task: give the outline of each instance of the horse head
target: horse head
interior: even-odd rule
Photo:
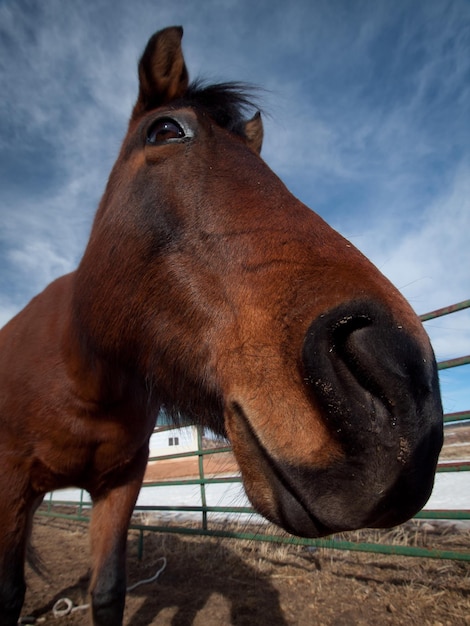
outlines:
[[[249,498],[260,513],[295,534],[314,537],[349,528],[391,526],[412,517],[430,496],[442,437],[442,412],[435,359],[427,336],[415,313],[397,290],[358,250],[289,192],[259,155],[263,133],[260,114],[247,119],[249,96],[239,85],[190,83],[181,47],[182,28],[169,28],[152,36],[139,64],[139,93],[124,142],[96,216],[87,250],[76,273],[73,302],[82,342],[98,357],[140,377],[157,407],[198,420],[231,440]]]

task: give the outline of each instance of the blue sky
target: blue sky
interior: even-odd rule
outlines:
[[[225,0],[82,0],[0,0],[0,326],[8,320],[52,279],[75,268],[84,250],[91,222],[124,133],[137,90],[136,64],[150,34],[173,23],[184,25],[184,50],[191,77],[247,81],[263,86],[262,105],[266,112],[263,157],[294,193],[355,244],[399,287],[419,314],[470,298],[470,3],[466,0],[327,1]],[[470,311],[425,324],[439,359],[470,354]],[[442,375],[444,403],[448,412],[470,408],[469,365]]]

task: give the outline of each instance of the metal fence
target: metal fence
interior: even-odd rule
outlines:
[[[182,480],[163,480],[144,483],[142,490],[165,488],[177,489],[190,486],[199,491],[200,504],[194,506],[163,504],[140,505],[136,506],[132,528],[140,531],[142,546],[143,532],[148,531],[224,537],[308,546],[319,548],[341,549],[389,554],[470,561],[470,549],[451,550],[393,543],[380,540],[366,541],[351,539],[344,535],[323,539],[304,539],[286,535],[273,527],[256,523],[257,516],[251,506],[208,506],[207,489],[212,485],[241,485],[240,474],[206,477],[205,472],[205,460],[211,455],[219,455],[232,451],[229,446],[207,449],[203,449],[203,430],[199,426],[197,451],[152,457],[148,461],[159,462],[196,458],[198,467],[198,477]],[[39,511],[40,515],[61,517],[88,522],[91,505],[88,495],[81,491],[78,500],[64,498],[59,491],[47,496],[44,506]],[[446,520],[461,521],[470,520],[470,510],[427,510],[421,511],[415,518],[419,520]],[[420,316],[423,322],[470,308],[469,300]],[[440,462],[437,472],[470,472],[470,461],[467,456],[467,461]],[[470,421],[470,410],[444,415],[445,427]],[[442,370],[470,364],[470,355],[438,362],[438,369]],[[191,517],[191,524],[178,522],[177,515],[182,518]],[[237,519],[247,516],[250,521],[237,525]],[[219,523],[222,515],[226,523]]]

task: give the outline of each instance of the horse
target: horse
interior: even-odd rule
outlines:
[[[129,523],[146,468],[149,439],[162,407],[176,422],[182,415],[230,439],[249,499],[259,513],[292,534],[310,538],[363,527],[382,528],[400,524],[420,511],[431,493],[442,436],[442,411],[436,364],[430,342],[416,314],[396,288],[355,247],[289,192],[260,156],[263,134],[262,117],[253,105],[253,92],[241,83],[190,82],[182,48],[182,27],[170,27],[152,35],[138,64],[139,89],[125,137],[93,221],[88,244],[76,270],[52,282],[2,329],[0,337],[0,499],[0,625],[16,625],[25,595],[24,562],[34,514],[45,493],[71,485],[87,490],[91,497],[91,618],[94,626],[122,625],[126,588],[126,542]]]

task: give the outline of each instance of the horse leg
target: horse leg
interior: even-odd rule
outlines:
[[[8,479],[8,486],[4,484],[0,486],[3,501],[0,514],[0,626],[16,626],[24,600],[26,588],[24,573],[24,567],[27,545],[31,534],[32,520],[35,510],[42,500],[42,496],[32,495],[27,489],[21,489],[19,482],[15,482],[15,477],[7,472],[3,475]]]
[[[16,515],[3,512],[1,518],[0,559],[0,626],[15,626],[18,621],[24,600],[26,588],[24,576],[24,562],[28,537],[25,531],[23,519],[15,519]]]
[[[141,486],[147,462],[148,454],[144,453],[136,461],[132,470],[132,478],[127,482],[110,489],[103,495],[93,497],[93,509],[90,530],[92,557],[92,576],[90,586],[92,614],[94,626],[118,626],[122,624],[126,592],[126,551],[128,527],[130,520]]]

